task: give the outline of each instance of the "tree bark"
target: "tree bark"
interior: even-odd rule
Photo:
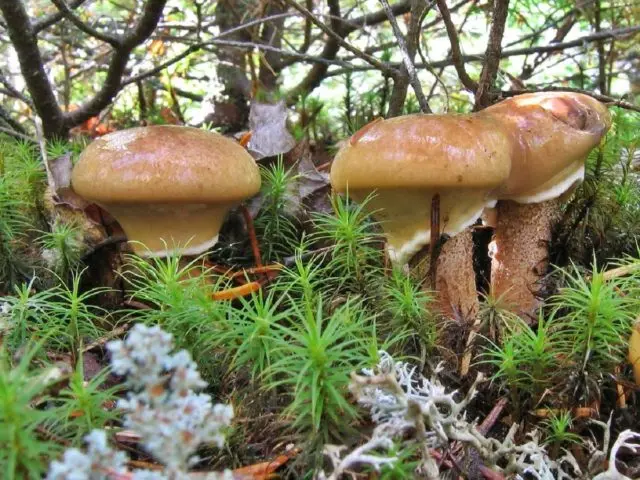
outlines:
[[[18,56],[21,71],[32,98],[35,110],[42,121],[44,135],[48,138],[52,138],[66,135],[64,114],[60,108],[44,68],[44,63],[37,44],[37,39],[31,24],[29,17],[21,0],[0,0],[0,10],[4,18],[7,19],[6,26],[11,42]]]

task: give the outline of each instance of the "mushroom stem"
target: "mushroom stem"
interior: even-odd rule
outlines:
[[[440,238],[440,195],[436,193],[432,196],[430,214],[430,242],[429,246],[430,262],[430,266],[429,268],[431,288],[435,290],[436,286],[435,276],[436,262],[439,254],[438,245]]]
[[[442,247],[436,260],[434,280],[440,312],[450,318],[462,318],[472,325],[479,310],[479,303],[473,265],[473,247],[472,228],[467,228],[462,232],[446,241]]]
[[[552,229],[559,216],[559,198],[540,203],[530,204],[520,204],[513,201],[499,201],[497,205],[497,222],[492,243],[491,288],[492,294],[497,298],[501,297],[506,307],[530,321],[535,321],[535,313],[541,302],[539,298],[544,288],[541,281],[549,267],[548,248],[552,238]]]
[[[440,235],[440,195],[436,193],[433,196],[431,202],[431,208],[430,213],[431,217],[430,232],[430,252],[433,257],[438,240],[439,242]]]

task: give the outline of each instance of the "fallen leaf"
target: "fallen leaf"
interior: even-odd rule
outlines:
[[[287,124],[288,111],[284,100],[274,104],[268,104],[256,102],[252,102],[249,117],[249,127],[252,134],[248,144],[248,149],[254,156],[257,159],[274,156],[288,152],[294,147],[296,143],[293,137],[287,129],[286,122]]]
[[[234,477],[239,476],[242,478],[257,480],[264,480],[276,477],[275,472],[292,458],[296,456],[301,450],[297,448],[292,448],[284,454],[278,456],[270,461],[243,467],[233,470]]]

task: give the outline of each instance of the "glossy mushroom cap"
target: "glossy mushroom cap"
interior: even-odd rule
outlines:
[[[216,243],[219,229],[228,210],[243,200],[256,194],[260,188],[259,170],[253,158],[237,143],[218,134],[194,128],[174,126],[150,126],[114,132],[96,140],[87,147],[80,157],[72,173],[72,188],[81,196],[100,205],[117,219],[127,235],[136,253],[146,256],[164,256],[168,250],[190,255],[200,254]]]
[[[432,196],[440,194],[440,231],[454,235],[477,220],[485,206],[493,197],[493,191],[509,177],[512,151],[511,139],[501,131],[499,122],[491,119],[480,119],[473,115],[410,115],[371,123],[355,134],[339,151],[332,164],[331,183],[337,192],[346,192],[358,201],[363,201],[371,192],[376,193],[366,205],[380,223],[387,237],[390,257],[394,262],[403,263],[430,241],[430,213]]]
[[[511,136],[515,145],[511,173],[507,181],[498,192],[498,198],[514,200],[520,203],[536,203],[556,198],[584,178],[584,162],[590,151],[597,146],[611,125],[611,118],[606,106],[589,96],[570,92],[543,92],[521,95],[508,99],[479,112],[476,116],[501,122],[503,131]]]

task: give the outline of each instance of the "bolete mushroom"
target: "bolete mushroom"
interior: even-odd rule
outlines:
[[[502,133],[498,123],[489,118],[480,120],[476,115],[425,115],[417,114],[374,122],[362,128],[340,150],[334,160],[331,171],[331,183],[336,192],[345,192],[359,202],[374,193],[366,206],[380,223],[387,240],[387,250],[392,263],[404,266],[424,245],[434,245],[442,233],[456,235],[475,222],[487,204],[493,204],[493,191],[507,179],[510,171],[511,145],[509,136]],[[436,288],[440,312],[448,317],[459,316],[472,321],[479,307],[471,253],[473,248],[470,231],[458,239],[451,239],[444,246],[436,263],[431,256],[431,284]]]
[[[431,241],[431,212],[433,199],[439,199],[439,232],[455,235],[477,220],[485,207],[493,198],[493,191],[508,179],[512,146],[510,137],[502,132],[499,123],[489,118],[481,119],[476,115],[427,115],[415,114],[371,123],[353,135],[337,154],[331,167],[331,184],[337,192],[346,192],[358,202],[375,193],[366,205],[380,223],[387,239],[387,247],[390,258],[396,264],[404,264],[417,252]]]
[[[584,177],[585,161],[590,151],[597,146],[611,125],[611,119],[606,106],[586,95],[568,92],[548,92],[520,95],[494,105],[477,114],[489,117],[500,124],[499,129],[512,137],[512,166],[509,178],[495,193],[498,200],[494,242],[491,248],[493,252],[491,282],[493,295],[499,296],[519,314],[532,317],[539,303],[537,296],[541,289],[539,280],[546,272],[548,265],[548,248],[553,227],[559,212],[558,198]]]
[[[113,215],[122,227],[137,254],[144,256],[165,256],[172,250],[184,255],[199,255],[217,242],[219,229],[229,209],[258,192],[260,188],[259,170],[253,158],[237,143],[218,134],[195,128],[175,126],[151,126],[119,131],[101,137],[89,145],[81,155],[72,173],[72,187],[79,195],[99,205]]]

